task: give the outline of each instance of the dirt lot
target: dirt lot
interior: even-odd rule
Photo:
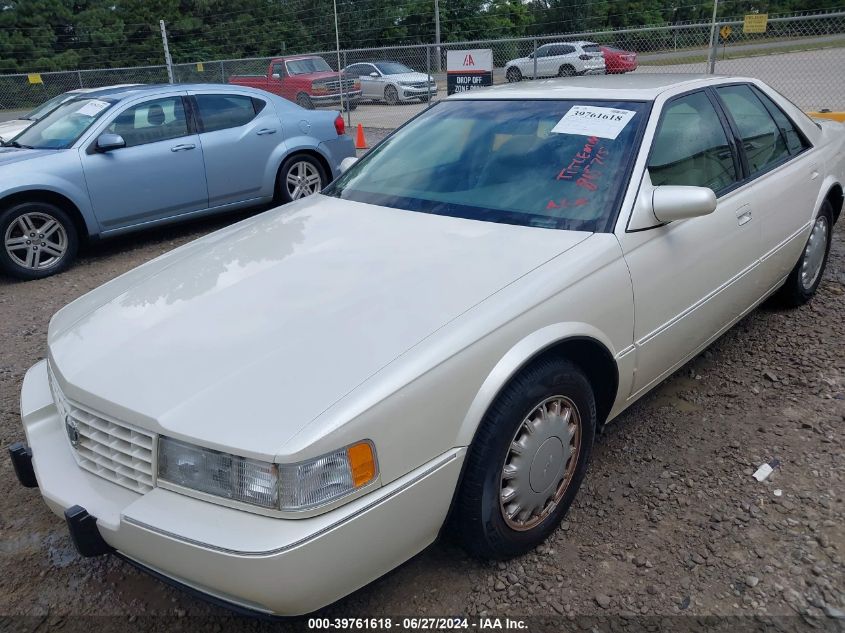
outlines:
[[[542,549],[517,560],[495,564],[473,561],[447,540],[435,545],[399,569],[323,612],[325,617],[454,615],[551,616],[552,629],[601,627],[599,617],[615,630],[644,626],[687,630],[708,622],[727,623],[732,631],[765,625],[784,630],[810,628],[842,631],[845,606],[845,468],[842,430],[845,413],[845,233],[840,222],[825,280],[814,303],[796,311],[760,308],[620,418],[598,439],[589,476],[565,523]],[[0,462],[0,616],[31,616],[0,618],[0,630],[89,629],[92,622],[77,618],[88,613],[123,617],[96,620],[96,629],[138,629],[225,630],[231,624],[216,618],[227,613],[167,586],[115,558],[82,559],[74,551],[62,521],[49,512],[36,492],[19,487],[4,454]],[[47,322],[54,311],[100,283],[178,245],[227,224],[225,219],[129,237],[88,250],[76,266],[56,277],[24,284],[0,278],[0,444],[4,446],[23,437],[18,415],[18,391],[26,368],[43,357]],[[759,483],[750,476],[759,465],[775,458],[781,463],[767,482]],[[265,628],[263,623],[240,620],[239,628]],[[299,619],[290,626],[305,629],[307,622]],[[702,616],[731,616],[727,619],[706,619]]]

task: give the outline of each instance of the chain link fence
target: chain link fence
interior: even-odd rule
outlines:
[[[608,72],[646,72],[699,73],[746,76],[761,78],[806,110],[845,109],[845,81],[841,80],[845,59],[845,9],[822,14],[769,17],[764,33],[745,33],[742,20],[729,20],[716,23],[694,23],[498,40],[340,50],[340,67],[352,71],[361,83],[362,97],[346,115],[351,125],[363,124],[368,130],[392,130],[446,94],[446,54],[448,50],[491,49],[493,54],[493,83],[500,84],[517,78],[507,72],[515,59],[530,58],[519,66],[529,69],[519,77],[526,82],[535,74],[542,77],[569,73],[546,58],[551,44],[588,41],[610,49],[604,52]],[[0,110],[25,110],[68,90],[126,83],[167,83],[167,67],[160,66],[40,73],[40,83],[32,83],[27,74],[0,76]],[[199,61],[172,65],[174,81],[185,83],[227,83],[234,75],[267,75],[272,56],[248,59]],[[421,75],[373,78],[356,65],[374,62],[396,62]],[[322,57],[333,71],[338,71],[338,51],[319,51],[310,53]],[[431,94],[424,85],[429,76],[437,89]],[[338,104],[330,104],[325,108],[339,110]]]

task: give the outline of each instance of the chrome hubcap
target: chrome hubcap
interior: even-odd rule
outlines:
[[[511,442],[501,472],[500,508],[506,524],[512,529],[522,531],[535,527],[553,512],[564,495],[573,477],[580,450],[581,438],[581,419],[577,408],[571,400],[564,396],[553,396],[538,404],[519,426]]]
[[[322,183],[320,176],[316,168],[311,164],[305,161],[301,161],[293,164],[288,172],[286,179],[287,190],[291,198],[295,200],[320,192]]]
[[[59,261],[64,255],[68,247],[68,238],[64,227],[51,215],[39,212],[30,212],[20,216],[11,223],[4,234],[4,244],[7,255],[19,266],[29,269],[42,269],[50,267]]]
[[[826,216],[820,216],[816,220],[804,251],[801,268],[801,281],[802,285],[805,290],[810,290],[816,282],[821,270],[827,248],[828,236],[828,221]]]

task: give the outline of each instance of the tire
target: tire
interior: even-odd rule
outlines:
[[[575,70],[572,66],[568,65],[563,65],[559,68],[558,77],[570,77],[576,74]]]
[[[822,205],[815,219],[811,233],[799,259],[784,284],[779,290],[776,296],[777,301],[786,307],[798,307],[808,302],[815,294],[823,276],[827,261],[832,240],[833,220],[833,211],[831,203],[826,200]]]
[[[285,160],[279,170],[276,182],[276,201],[283,204],[315,194],[328,184],[328,179],[325,170],[318,160],[308,154],[294,154]],[[313,185],[300,179],[305,178],[309,179],[315,175],[320,179]],[[307,186],[308,191],[296,191],[297,182],[300,187]]]
[[[388,105],[397,105],[399,102],[399,96],[396,87],[392,85],[388,85],[385,89],[384,94],[384,99]]]
[[[506,386],[485,414],[469,450],[462,480],[456,498],[452,518],[454,529],[469,554],[488,559],[501,559],[523,554],[543,542],[557,527],[574,499],[588,466],[596,428],[596,409],[593,391],[583,372],[571,362],[561,359],[548,359],[539,361],[525,369]],[[557,406],[570,408],[570,420],[578,430],[567,445],[554,434],[572,430],[554,410]],[[530,516],[522,516],[532,504],[542,503],[546,499],[545,509]],[[528,454],[516,455],[511,447],[516,443],[521,445]],[[550,415],[537,423],[538,415],[545,404]],[[514,513],[519,502],[526,508],[509,518],[504,515]],[[525,430],[530,418],[535,430],[532,434]],[[536,478],[543,494],[534,493]],[[507,502],[502,495],[511,497]]]
[[[305,109],[311,110],[316,109],[311,98],[308,94],[304,93],[299,93],[296,98],[296,103]]]
[[[516,67],[512,67],[507,69],[506,74],[506,80],[510,83],[514,83],[522,81],[522,74],[520,70]]]
[[[24,280],[33,280],[50,276],[66,269],[76,257],[79,240],[76,228],[71,218],[64,210],[50,203],[33,201],[13,205],[0,214],[0,238],[2,242],[0,249],[0,268],[11,276]]]

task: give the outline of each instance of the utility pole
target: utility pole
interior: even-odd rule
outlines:
[[[717,48],[718,42],[716,32],[716,21],[718,4],[718,0],[713,0],[713,10],[711,22],[709,59],[709,73],[714,75]]]
[[[160,27],[167,70],[169,84],[174,84],[174,79],[171,56],[169,51],[167,35],[165,24],[164,20],[160,20]]]
[[[337,13],[336,0],[333,0],[334,19],[336,39],[336,49],[339,87],[341,99],[341,109],[344,110],[344,97],[345,91],[343,85],[343,68],[341,65],[341,60],[339,44],[339,30]],[[348,102],[346,104],[347,120],[347,124],[351,129],[351,109]]]
[[[440,46],[441,42],[440,27],[439,4],[439,0],[434,0],[435,16],[435,33],[436,55],[435,68],[438,73],[441,69],[441,51]]]

